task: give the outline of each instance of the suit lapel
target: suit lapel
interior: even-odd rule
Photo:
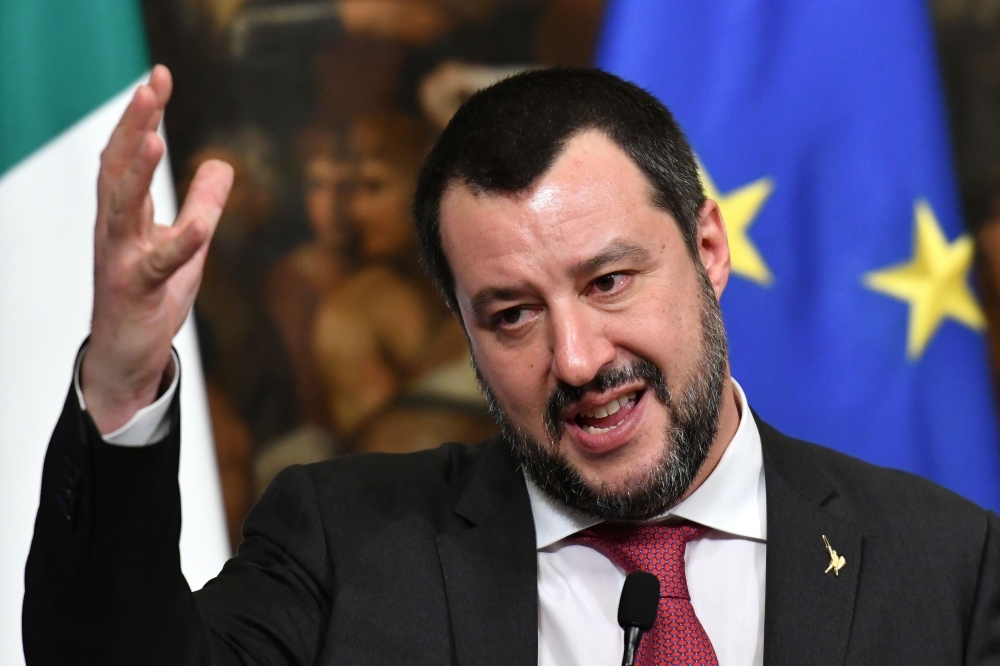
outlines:
[[[472,525],[441,534],[437,540],[453,631],[457,663],[463,666],[537,664],[537,566],[534,525],[529,500],[523,479],[505,446],[496,442],[484,446],[483,454],[456,505],[455,512]]]
[[[836,489],[814,464],[808,447],[791,440],[757,419],[763,447],[767,500],[767,524],[764,663],[775,666],[810,664],[814,666],[833,666],[845,663],[862,560],[863,537],[858,528],[839,512]],[[824,573],[832,560],[822,541],[824,534],[845,563],[838,576],[832,571]]]

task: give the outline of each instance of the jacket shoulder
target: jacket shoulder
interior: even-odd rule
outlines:
[[[869,523],[892,524],[896,530],[908,524],[925,529],[933,527],[968,530],[981,534],[986,528],[988,511],[969,500],[927,479],[905,471],[879,466],[817,444],[789,437],[758,419],[765,459],[793,489],[816,500],[838,504],[842,512],[851,513],[853,519]]]
[[[476,444],[446,443],[437,448],[411,453],[372,453],[350,454],[314,464],[286,468],[274,479],[273,487],[310,485],[321,517],[328,525],[381,524],[388,520],[426,523],[437,532],[455,521],[454,508],[475,474],[478,483],[485,476],[507,483],[516,479],[517,470],[504,443],[498,437]],[[303,492],[301,487],[293,492]]]
[[[477,444],[445,443],[436,448],[409,453],[365,453],[349,454],[305,466],[313,481],[321,485],[333,484],[338,486],[360,484],[369,489],[388,490],[394,488],[426,490],[430,487],[443,485],[449,487],[462,483],[482,458],[495,457],[504,444],[497,437]]]

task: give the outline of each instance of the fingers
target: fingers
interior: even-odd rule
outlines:
[[[164,151],[163,141],[155,132],[163,115],[163,111],[172,91],[172,78],[166,67],[159,65],[153,68],[148,84],[138,86],[101,156],[101,170],[98,182],[99,227],[107,224],[109,233],[118,234],[141,230],[146,220],[141,207],[149,187],[153,173]]]
[[[152,222],[152,211],[146,206],[149,200],[149,190],[156,167],[166,150],[163,141],[156,133],[147,133],[141,142],[136,154],[119,178],[109,200],[107,223],[108,233],[113,236],[121,236],[142,231],[144,225]]]
[[[172,94],[172,88],[173,84],[171,75],[169,69],[162,65],[155,65],[151,73],[148,85],[154,95],[159,112],[151,118],[151,122],[147,124],[146,129],[150,131],[155,131],[158,127],[164,110]]]
[[[176,222],[178,226],[186,224],[190,218],[212,220],[212,225],[216,223],[229,194],[232,185],[234,173],[232,167],[227,163],[220,160],[210,159],[200,165],[189,187],[188,192]]]
[[[193,220],[183,227],[178,227],[175,233],[169,235],[145,257],[142,268],[143,277],[147,288],[154,288],[167,280],[196,254],[208,237],[206,224],[198,220]]]
[[[125,168],[137,151],[146,133],[156,130],[172,91],[172,79],[166,67],[158,65],[153,70],[148,84],[139,85],[112,135],[107,146],[102,154],[102,167],[113,175]]]
[[[148,84],[147,84],[153,94],[156,101],[156,108],[155,112],[151,114],[144,129],[149,132],[156,132],[162,120],[166,106],[172,94],[172,77],[168,69],[162,65],[156,65],[152,70]]]
[[[174,227],[164,236],[162,241],[144,258],[143,273],[149,287],[165,281],[195,256],[201,249],[205,248],[213,235],[232,184],[234,170],[227,164],[217,160],[209,160],[200,166],[193,180],[186,199]]]

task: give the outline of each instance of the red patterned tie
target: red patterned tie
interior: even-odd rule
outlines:
[[[603,524],[579,533],[574,540],[594,548],[630,573],[637,570],[649,571],[660,579],[660,600],[655,623],[642,639],[635,661],[636,666],[719,666],[715,650],[691,603],[686,578],[684,556],[687,543],[705,533],[708,528],[687,522],[673,525],[643,525],[639,526]]]

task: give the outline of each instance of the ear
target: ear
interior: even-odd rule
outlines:
[[[697,244],[700,260],[716,293],[717,299],[721,296],[727,284],[731,269],[728,239],[724,221],[717,203],[713,200],[707,199],[700,212],[697,227]]]

